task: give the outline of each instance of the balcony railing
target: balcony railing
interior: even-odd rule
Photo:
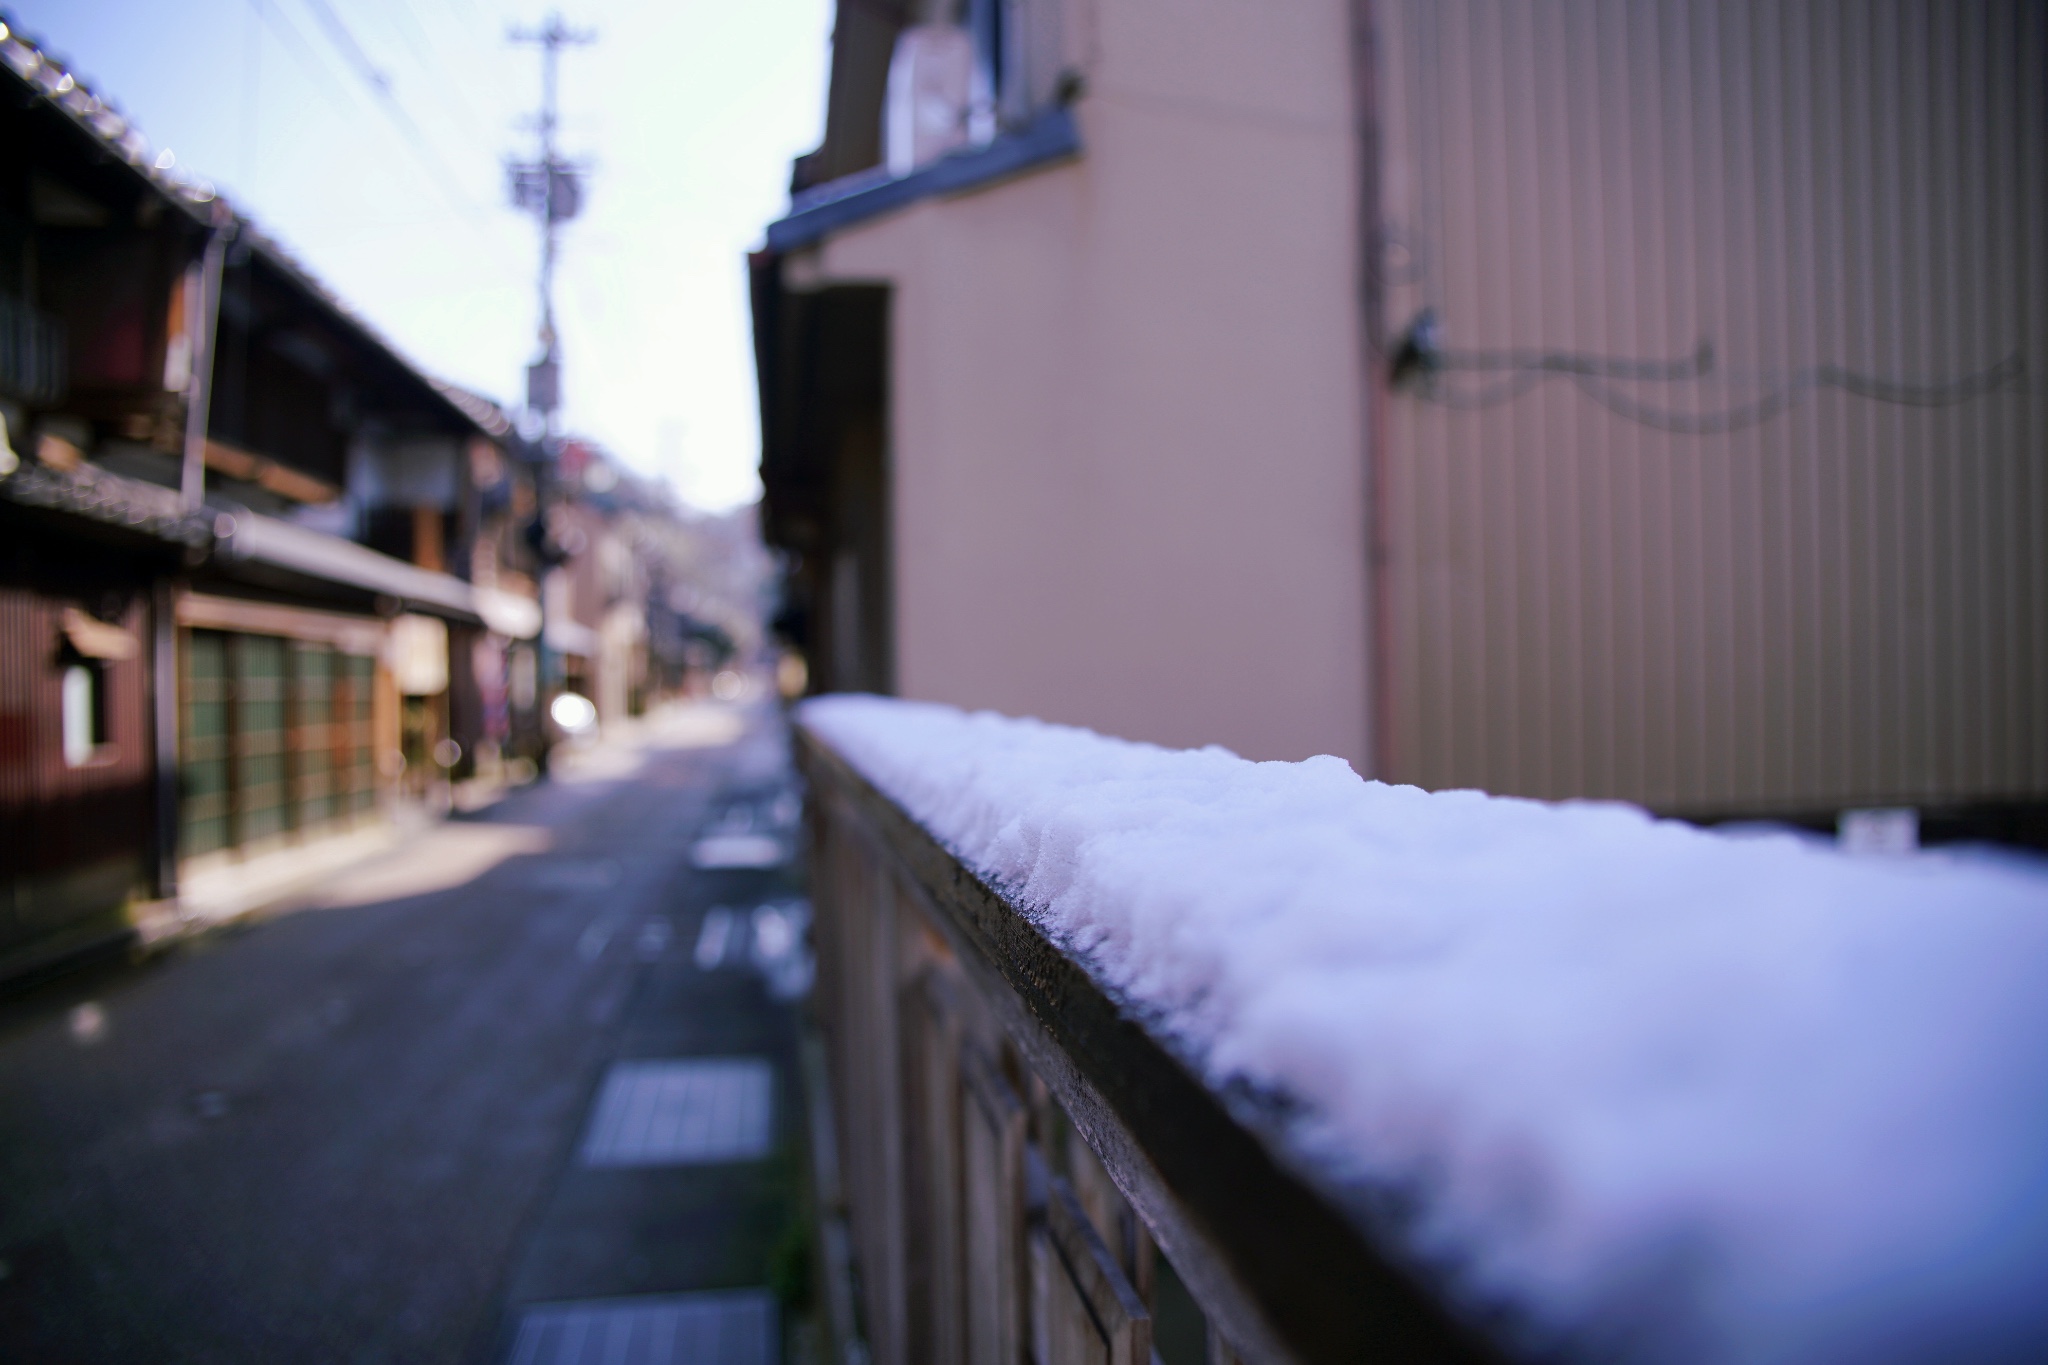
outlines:
[[[1387,1361],[1961,1361],[2048,1358],[2048,1224],[2040,1152],[2048,1106],[2048,866],[1948,853],[1860,859],[1796,833],[1711,834],[1616,805],[1555,805],[1365,784],[1337,759],[1257,766],[1215,750],[1184,754],[943,708],[852,698],[806,705],[797,751],[808,784],[821,1043],[810,1052],[823,1224],[824,1288],[838,1361],[891,1365]]]
[[[1154,1316],[1180,1341],[1201,1332],[1206,1361],[1481,1361],[1495,1357],[1422,1287],[1386,1261],[1352,1219],[1278,1155],[1277,1131],[1250,1108],[1214,1092],[1103,992],[1082,967],[816,735],[798,731],[798,759],[809,785],[819,975],[816,1001],[830,1066],[839,1189],[825,1191],[828,1217],[844,1217],[858,1274],[858,1324],[836,1323],[842,1361],[856,1332],[875,1361],[984,1365],[1144,1365],[1153,1358]],[[1191,1305],[1162,1282],[1182,1284]]]
[[[18,299],[0,293],[0,393],[34,405],[48,405],[62,398],[67,386],[67,367],[64,330],[59,322]]]

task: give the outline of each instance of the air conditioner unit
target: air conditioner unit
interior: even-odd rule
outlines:
[[[964,29],[952,24],[928,24],[909,27],[898,36],[889,69],[884,122],[885,161],[891,174],[901,177],[969,141],[968,121],[974,54],[972,39]]]

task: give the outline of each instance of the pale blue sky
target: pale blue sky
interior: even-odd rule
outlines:
[[[420,137],[410,139],[322,21],[322,0],[10,0],[12,17],[193,172],[209,179],[422,366],[508,402],[518,399],[535,340],[535,226],[504,206],[502,158],[532,148],[522,117],[539,98],[538,55],[505,42],[508,24],[538,22],[547,11],[537,0],[323,0],[389,86]],[[742,256],[784,204],[789,161],[818,139],[829,37],[827,0],[574,0],[561,6],[571,25],[597,29],[599,42],[564,58],[562,146],[596,163],[584,217],[567,227],[558,302],[566,357],[565,424],[604,442],[633,469],[667,475],[686,500],[713,509],[756,497],[758,438]]]

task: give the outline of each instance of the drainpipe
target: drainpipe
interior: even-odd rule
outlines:
[[[186,511],[195,511],[202,505],[204,488],[204,453],[208,427],[221,282],[227,245],[234,232],[234,219],[221,200],[215,200],[214,225],[202,256],[199,306],[188,311],[191,363],[181,477],[181,499]]]
[[[1365,665],[1366,691],[1362,777],[1392,780],[1394,749],[1391,600],[1388,577],[1388,523],[1385,486],[1389,357],[1384,331],[1384,248],[1381,180],[1384,158],[1377,0],[1350,0],[1355,155],[1357,170],[1358,299],[1363,370],[1360,381],[1364,412],[1364,506]]]

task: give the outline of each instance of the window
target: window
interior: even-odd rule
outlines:
[[[92,761],[97,750],[109,741],[104,681],[100,666],[94,661],[67,663],[61,678],[61,716],[63,753],[66,764],[73,767],[84,766]]]

